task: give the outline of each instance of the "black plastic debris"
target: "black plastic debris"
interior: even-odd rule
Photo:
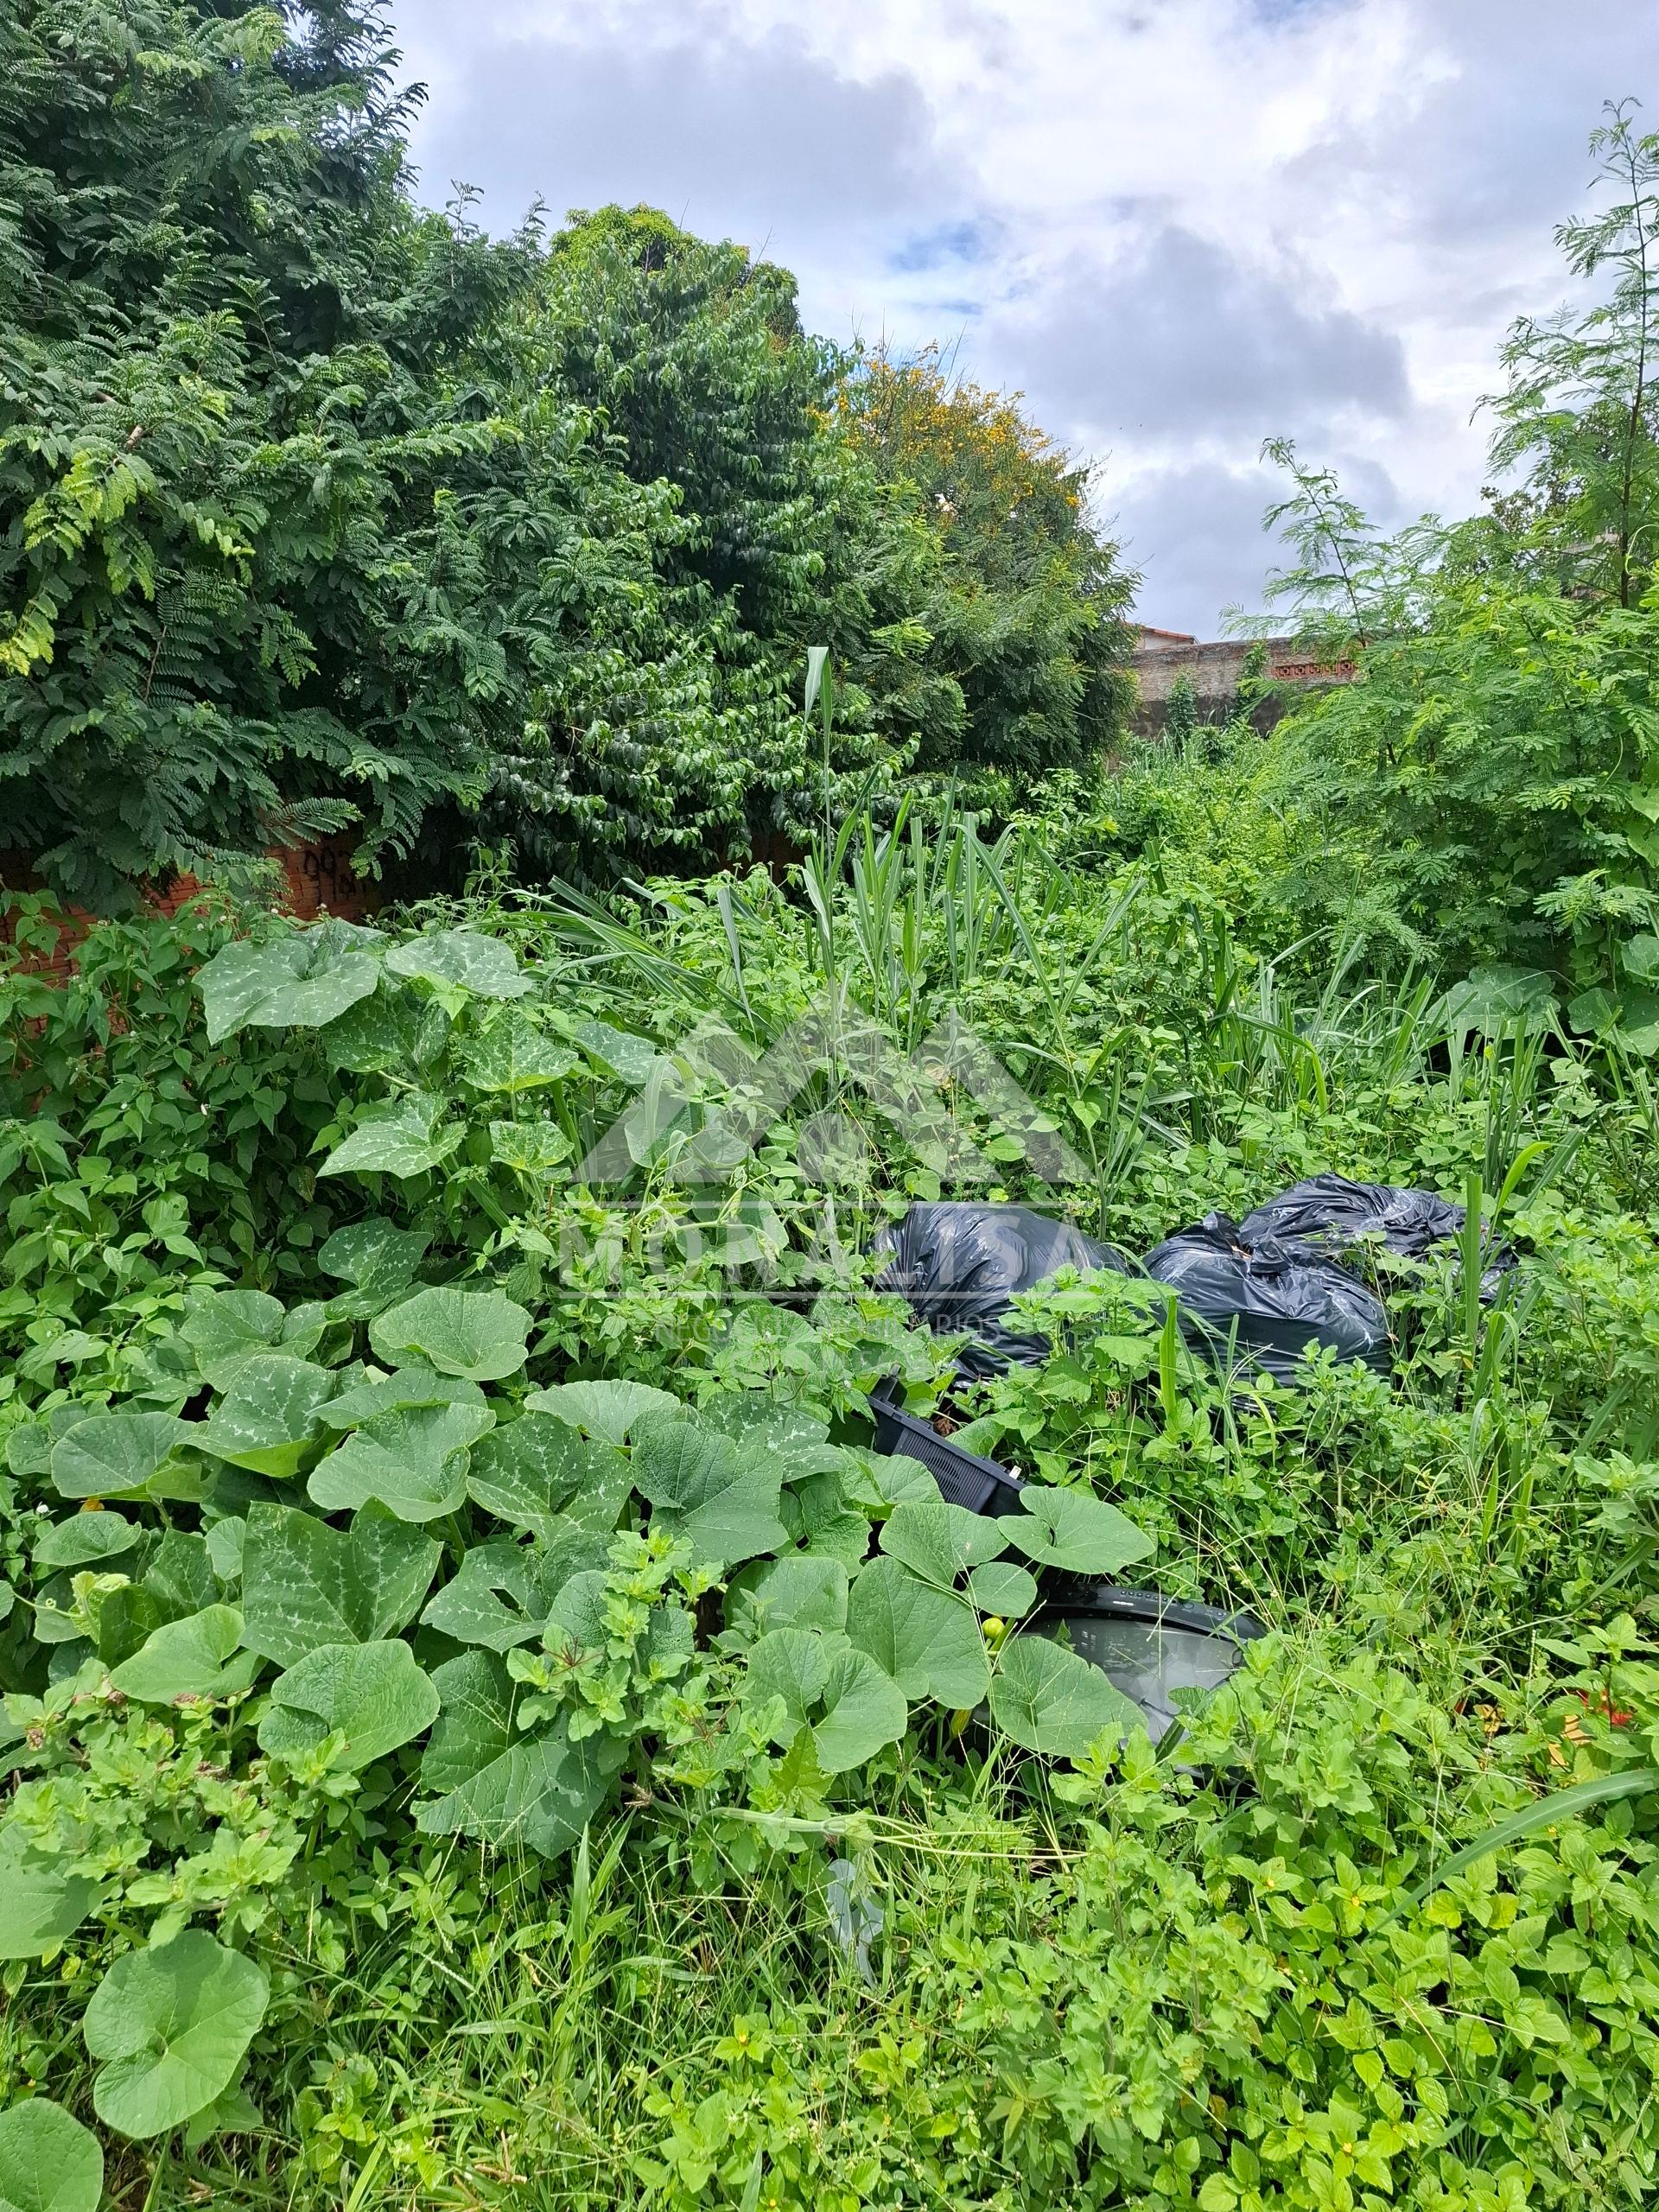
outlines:
[[[1431,1246],[1459,1236],[1465,1222],[1465,1209],[1427,1192],[1357,1182],[1336,1173],[1325,1173],[1306,1179],[1249,1212],[1238,1224],[1238,1239],[1248,1248],[1271,1242],[1293,1242],[1317,1246],[1334,1258],[1362,1237],[1377,1236],[1387,1250],[1402,1257],[1420,1258]]]
[[[1354,1181],[1334,1173],[1306,1179],[1249,1213],[1237,1225],[1238,1240],[1249,1249],[1269,1243],[1299,1245],[1339,1262],[1350,1259],[1361,1241],[1376,1236],[1389,1253],[1408,1260],[1421,1260],[1434,1248],[1459,1239],[1465,1222],[1465,1208],[1429,1192]],[[1503,1275],[1517,1264],[1514,1248],[1486,1236],[1483,1249],[1482,1297],[1490,1301]]]
[[[906,1412],[892,1394],[893,1386],[889,1382],[871,1395],[869,1402],[874,1427],[875,1448],[883,1454],[914,1459],[931,1473],[945,1501],[993,1517],[1019,1510],[1022,1480],[999,1463],[971,1452],[934,1428],[931,1422]]]
[[[1130,1273],[1133,1264],[1112,1247],[1084,1235],[1075,1226],[1020,1206],[959,1202],[914,1203],[901,1220],[878,1233],[873,1249],[890,1256],[876,1280],[877,1289],[902,1293],[919,1318],[938,1332],[971,1331],[973,1338],[958,1357],[958,1368],[976,1381],[1004,1370],[1011,1361],[1034,1364],[1046,1357],[1049,1346],[1041,1335],[1002,1325],[1014,1297],[1050,1278],[1062,1267]]]
[[[1119,1690],[1141,1709],[1150,1738],[1155,1745],[1179,1718],[1172,1693],[1186,1689],[1211,1691],[1224,1684],[1241,1663],[1243,1644],[1267,1632],[1253,1616],[1172,1599],[1162,1593],[1073,1582],[1067,1579],[1047,1598],[1031,1624],[1039,1632],[1061,1637],[1081,1656],[1099,1668]]]
[[[1180,1322],[1188,1342],[1221,1364],[1235,1356],[1242,1366],[1287,1382],[1294,1379],[1299,1359],[1309,1346],[1332,1349],[1343,1361],[1359,1361],[1384,1374],[1390,1367],[1389,1326],[1384,1306],[1356,1277],[1303,1244],[1267,1241],[1248,1249],[1239,1223],[1214,1212],[1155,1248],[1142,1262],[1147,1274],[1178,1292]]]

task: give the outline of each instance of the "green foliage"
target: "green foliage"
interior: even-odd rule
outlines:
[[[944,727],[921,732],[920,765],[945,771],[963,761],[1028,776],[1077,763],[1109,747],[1120,733],[1129,692],[1126,665],[1132,639],[1123,622],[1134,582],[1087,518],[1088,475],[1019,412],[1019,396],[988,392],[946,373],[933,346],[906,363],[879,348],[860,361],[837,396],[838,410],[855,448],[869,454],[942,539],[943,561],[914,625],[929,661],[948,674],[961,702]]]
[[[10,2212],[96,2212],[102,2195],[104,2168],[102,2152],[90,2132],[48,2099],[29,2099],[0,2115],[0,2203]]]
[[[135,12],[46,3],[9,11],[0,45],[5,347],[0,356],[0,644],[13,839],[57,889],[104,905],[131,878],[262,851],[273,839],[362,822],[365,858],[407,848],[428,808],[480,790],[481,748],[506,662],[486,549],[467,531],[471,495],[521,474],[513,431],[461,397],[453,381],[469,339],[518,282],[525,249],[489,247],[461,223],[416,216],[397,191],[405,108],[388,90],[389,48],[376,10],[330,10],[326,30],[258,6],[213,10],[153,0]]]
[[[229,2088],[267,2007],[267,1979],[253,1963],[200,1931],[186,1931],[159,1948],[129,1953],[116,1961],[91,1998],[83,2024],[88,2052],[102,2063],[92,2087],[99,2117],[125,2135],[144,2137],[162,2133],[195,2116]]]
[[[827,641],[842,673],[839,787],[889,787],[919,751],[931,767],[999,753],[1033,663],[1045,696],[1019,724],[1033,766],[1094,747],[1109,719],[1074,658],[1100,659],[1094,601],[1117,609],[1125,585],[1073,511],[1029,503],[1013,574],[982,517],[972,590],[947,585],[948,550],[910,481],[835,423],[846,365],[802,334],[785,271],[683,234],[658,214],[607,210],[546,241],[534,221],[511,241],[487,241],[461,200],[440,218],[412,205],[404,153],[415,97],[391,89],[396,57],[378,0],[313,9],[151,0],[116,17],[86,0],[30,0],[0,28],[0,717],[15,848],[55,891],[104,909],[175,870],[243,874],[276,843],[349,827],[363,870],[404,859],[430,881],[467,832],[509,836],[525,870],[598,875],[804,837],[823,798],[791,690],[805,645]],[[320,992],[351,1004],[357,965],[311,947]],[[261,967],[253,965],[238,1022],[259,1020]],[[935,601],[955,610],[950,645],[929,630]]]
[[[1276,734],[1266,785],[1291,826],[1275,901],[1351,940],[1458,975],[1493,962],[1548,970],[1586,1031],[1619,1031],[1643,1053],[1656,1013],[1644,947],[1654,925],[1659,788],[1651,678],[1656,598],[1652,542],[1659,510],[1652,372],[1658,141],[1636,134],[1626,103],[1592,139],[1612,204],[1560,227],[1557,239],[1592,303],[1516,324],[1503,351],[1507,387],[1495,400],[1489,513],[1455,526],[1429,517],[1389,540],[1285,439],[1268,447],[1292,477],[1291,494],[1270,512],[1296,556],[1269,588],[1293,607],[1309,645],[1331,659],[1358,653],[1358,677],[1298,710]]]
[[[95,926],[61,988],[33,971],[54,934],[38,901],[19,900],[1,964],[0,1175],[10,1240],[0,1284],[1,1888],[0,2202],[90,2212],[104,2128],[111,2198],[293,2204],[808,2209],[1197,2204],[1203,2212],[1486,2212],[1648,2202],[1659,2177],[1654,2067],[1659,1510],[1659,1129],[1640,994],[1656,980],[1642,831],[1646,601],[1562,591],[1543,512],[1385,548],[1313,471],[1285,512],[1327,640],[1363,639],[1363,678],[1263,741],[1240,719],[1104,786],[1071,772],[994,837],[950,800],[830,817],[794,884],[759,872],[595,893],[474,892],[370,931],[217,914]],[[823,387],[783,284],[645,217],[602,217],[559,242],[522,305],[525,361],[588,346],[596,409],[608,374],[582,314],[645,381],[588,451],[666,524],[638,554],[642,597],[736,694],[780,701],[806,584],[833,603],[848,575],[812,489],[880,481],[848,423],[812,427]],[[1418,1262],[1346,1250],[1389,1306],[1392,1375],[1309,1357],[1289,1385],[1219,1375],[1191,1354],[1164,1294],[1116,1272],[1057,1277],[1020,1302],[1048,1354],[976,1385],[867,1277],[870,1235],[918,1196],[1026,1199],[1131,1249],[1328,1167],[1461,1198],[1464,1236]],[[1270,1632],[1160,1741],[1055,1618],[1102,1577],[1255,1613]],[[994,1521],[944,1503],[925,1469],[871,1451],[868,1391],[889,1376],[941,1432],[1020,1469],[1020,1503]],[[902,753],[900,696],[845,645],[809,664],[821,725],[792,715],[785,767],[845,728],[849,760]],[[353,21],[322,10],[281,67],[315,91]],[[959,591],[1007,555],[964,526],[928,588]],[[753,587],[718,525],[753,490]],[[916,673],[935,651],[907,632],[880,649]],[[880,510],[921,543],[912,487]],[[1355,889],[1359,839],[1395,840]],[[775,432],[752,480],[732,454]],[[1484,1282],[1496,1234],[1520,1262]]]
[[[1529,524],[1537,554],[1561,588],[1630,604],[1652,564],[1652,549],[1642,543],[1659,503],[1659,435],[1656,432],[1653,356],[1659,302],[1659,136],[1637,133],[1630,99],[1607,107],[1608,122],[1592,135],[1590,151],[1600,162],[1599,187],[1612,193],[1611,204],[1560,225],[1555,237],[1573,275],[1595,283],[1596,302],[1575,318],[1567,308],[1548,318],[1522,317],[1510,328],[1502,356],[1508,387],[1493,404],[1500,424],[1492,456],[1499,470],[1522,469],[1521,486],[1505,503],[1507,521]]]
[[[388,2190],[492,2161],[475,2101],[578,2202],[567,2084],[591,2077],[605,2197],[664,2204],[761,2179],[800,2205],[868,2196],[1071,2204],[1090,2172],[1128,2196],[1173,2173],[1212,2205],[1385,2168],[1401,2198],[1477,2191],[1496,2145],[1546,2204],[1579,2186],[1533,2117],[1541,2097],[1574,2113],[1573,2138],[1646,2173],[1635,2029],[1651,1939],[1639,1901],[1653,1696],[1637,1625],[1598,1641],[1607,1603],[1650,1604],[1652,1420],[1637,1357],[1659,1315],[1659,1277],[1638,1213],[1648,1158],[1601,1061],[1498,1021],[1491,1052],[1470,1048],[1444,993],[1309,996],[1231,931],[1209,878],[1165,842],[1162,882],[969,835],[918,858],[904,829],[833,896],[836,954],[917,1039],[957,1002],[1091,1166],[1085,1222],[1131,1244],[1320,1166],[1498,1191],[1528,1250],[1517,1309],[1472,1314],[1452,1272],[1390,1275],[1400,1381],[1316,1367],[1299,1390],[1239,1394],[1193,1362],[1133,1282],[1060,1280],[1029,1301],[1052,1356],[957,1398],[957,1434],[1039,1478],[996,1522],[939,1503],[921,1470],[868,1452],[858,1392],[895,1367],[926,1396],[944,1363],[865,1294],[806,1269],[807,1313],[728,1300],[749,1260],[652,1266],[637,1211],[572,1177],[672,1039],[746,995],[758,1049],[817,988],[824,948],[759,885],[614,922],[596,983],[592,914],[472,911],[351,940],[374,987],[336,1014],[284,957],[267,1025],[208,1042],[203,1014],[238,962],[207,967],[194,1012],[142,981],[156,924],[94,933],[88,976],[137,976],[149,1035],[101,1030],[118,1084],[162,1064],[226,1090],[220,1124],[144,1158],[183,1199],[132,1248],[149,1299],[115,1327],[66,1228],[45,1250],[58,1318],[25,1346],[105,1332],[84,1358],[25,1361],[9,1396],[6,1658],[17,1786],[0,1834],[17,1951],[14,2079],[124,2129],[157,2126],[191,2171],[248,2176],[256,2101],[302,2202],[385,2174]],[[1279,1630],[1160,1758],[1107,1679],[1040,1629],[1044,1580],[1122,1575],[1261,1613]],[[925,1169],[912,1140],[819,1077],[729,1173],[801,1265],[822,1221],[795,1132],[830,1104],[864,1115],[874,1219]],[[197,2071],[193,1986],[149,1992],[142,2050],[107,2054],[85,1994],[197,1937],[268,1993]],[[104,1109],[73,1082],[98,1013],[90,982],[31,998],[66,1179],[78,1186]],[[416,1084],[446,1170],[310,1174]],[[644,1144],[625,1173],[654,1236],[684,1235],[705,1203]],[[530,1177],[499,1150],[500,1119],[566,1136],[564,1159]],[[18,1141],[12,1191],[23,1230],[42,1205],[35,1154]],[[423,1061],[363,1050],[368,1020],[425,1037]],[[283,1085],[241,1168],[236,1099]],[[508,2033],[553,2086],[500,2095]],[[1539,1827],[1548,1788],[1588,1789],[1577,1825]],[[907,969],[881,965],[893,915],[906,915]],[[1019,1146],[995,1169],[1034,1198]],[[1577,1916],[1578,1853],[1602,1902]]]

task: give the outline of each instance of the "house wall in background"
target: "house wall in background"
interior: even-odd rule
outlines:
[[[1132,720],[1138,733],[1152,736],[1161,731],[1169,694],[1178,677],[1185,675],[1192,683],[1199,721],[1221,721],[1230,712],[1246,657],[1255,641],[1243,639],[1203,642],[1189,635],[1144,627],[1132,663],[1140,692]],[[1263,639],[1268,653],[1267,676],[1291,691],[1318,689],[1351,680],[1357,671],[1352,660],[1321,661],[1298,649],[1295,639],[1287,636]],[[1261,701],[1254,718],[1260,728],[1268,728],[1287,710],[1287,697]]]

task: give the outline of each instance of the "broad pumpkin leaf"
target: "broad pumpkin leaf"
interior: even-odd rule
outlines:
[[[119,1581],[118,1572],[96,1578],[95,1586],[113,1582],[117,1586],[105,1586],[101,1600],[95,1594],[90,1609],[96,1624],[92,1643],[105,1668],[114,1667],[136,1652],[163,1621],[162,1611],[142,1585]],[[54,1583],[48,1583],[35,1594],[35,1634],[37,1642],[53,1645],[73,1640],[78,1632],[74,1622],[60,1618],[58,1609],[67,1606],[71,1596]]]
[[[550,1608],[546,1629],[548,1649],[569,1656],[602,1648],[608,1634],[605,1614],[607,1577],[601,1569],[587,1569],[567,1578]]]
[[[423,980],[443,989],[466,991],[475,996],[501,1001],[520,998],[533,990],[533,981],[520,971],[513,950],[499,939],[467,929],[449,929],[404,940],[386,954],[387,970],[402,977]]]
[[[1574,997],[1567,1009],[1569,1021],[1575,1029],[1591,1032],[1600,1036],[1617,1031],[1621,1042],[1629,1049],[1647,1057],[1659,1051],[1659,990],[1645,983],[1626,982],[1614,993],[1598,986]]]
[[[406,1080],[411,1071],[431,1068],[445,1048],[452,1029],[451,1017],[442,1003],[404,990],[392,981],[324,1027],[317,1040],[330,1068],[356,1074],[393,1074]]]
[[[321,1429],[321,1408],[336,1388],[337,1377],[332,1370],[282,1352],[263,1351],[249,1355],[238,1365],[228,1387],[213,1405],[207,1421],[190,1428],[188,1440],[197,1447],[234,1465],[277,1479],[291,1477]]]
[[[733,1583],[728,1617],[757,1632],[773,1628],[793,1627],[842,1630],[847,1624],[849,1580],[847,1567],[837,1558],[787,1554],[782,1558],[744,1569]]]
[[[1153,1553],[1156,1544],[1115,1507],[1082,1491],[1046,1487],[1028,1483],[1020,1493],[1021,1512],[1002,1516],[997,1525],[1018,1549],[1037,1562],[1082,1574],[1109,1576]]]
[[[325,1511],[351,1510],[377,1500],[405,1522],[425,1522],[454,1511],[467,1495],[467,1448],[493,1425],[493,1411],[486,1404],[438,1404],[401,1409],[378,1415],[355,1430],[313,1469],[307,1485],[312,1500]]]
[[[570,1382],[529,1393],[524,1403],[531,1411],[544,1413],[591,1437],[615,1446],[625,1445],[632,1432],[648,1419],[684,1417],[688,1408],[668,1392],[632,1380],[604,1378]]]
[[[192,1347],[199,1373],[217,1389],[226,1389],[243,1362],[251,1355],[276,1350],[302,1359],[315,1348],[326,1324],[326,1308],[314,1302],[287,1312],[277,1300],[253,1289],[192,1293],[179,1332]]]
[[[255,1504],[248,1513],[243,1558],[244,1642],[252,1649],[287,1668],[317,1648],[347,1642],[381,1641],[405,1625],[419,1610],[442,1553],[441,1545],[377,1504],[363,1508],[346,1531],[336,1530],[313,1513],[287,1507]]]
[[[1622,1039],[1628,1048],[1648,1058],[1659,1055],[1659,988],[1627,985],[1620,991],[1619,1020]]]
[[[868,1552],[871,1525],[867,1517],[855,1510],[844,1510],[814,1528],[803,1547],[804,1556],[837,1560],[850,1575],[857,1572]],[[783,1500],[784,1516],[788,1526],[791,1493],[786,1488]]]
[[[851,1643],[874,1660],[908,1699],[931,1698],[951,1711],[971,1710],[986,1696],[989,1674],[985,1643],[973,1613],[958,1597],[916,1576],[897,1560],[887,1556],[869,1561],[854,1580],[848,1606],[847,1631]]]
[[[555,1122],[539,1120],[516,1122],[493,1120],[488,1124],[493,1158],[504,1166],[530,1175],[543,1175],[567,1158],[573,1149],[570,1141]]]
[[[379,980],[379,964],[367,947],[380,943],[376,933],[335,919],[313,928],[281,935],[257,947],[239,939],[220,949],[198,974],[209,1044],[216,1046],[244,1027],[321,1027],[374,991]]]
[[[50,1463],[51,1478],[60,1495],[73,1497],[118,1496],[140,1491],[193,1432],[191,1425],[164,1413],[139,1411],[92,1414],[74,1422],[52,1446]]]
[[[749,1651],[744,1695],[750,1703],[764,1707],[774,1699],[782,1701],[782,1717],[773,1727],[773,1741],[786,1745],[809,1720],[830,1680],[831,1645],[822,1630],[806,1628],[779,1628],[762,1636]]]
[[[148,2138],[179,2126],[230,2087],[267,2009],[269,1989],[266,1975],[253,1961],[219,1944],[204,1931],[190,1929],[162,1947],[131,1950],[115,1961],[92,1996],[82,2023],[86,2049],[101,2065],[93,2082],[93,2106],[105,2124],[130,2137]]]
[[[552,1542],[572,1518],[606,1534],[614,1527],[633,1482],[627,1459],[612,1445],[590,1441],[558,1419],[531,1412],[495,1428],[472,1451],[467,1473],[467,1490],[477,1503],[500,1519]],[[549,1394],[536,1393],[526,1402],[532,1405]]]
[[[571,1033],[579,1045],[604,1071],[617,1076],[630,1087],[640,1087],[650,1078],[663,1049],[655,1041],[596,1020],[583,1020],[573,1024]]]
[[[0,2114],[0,2212],[97,2212],[103,2196],[104,2163],[102,2150],[92,2133],[56,2103],[37,2096],[17,2102]]]
[[[218,1603],[219,1592],[209,1548],[202,1535],[175,1528],[166,1530],[148,1564],[143,1578],[143,1588],[156,1599],[162,1619],[179,1619]]]
[[[437,1167],[459,1142],[462,1133],[460,1124],[443,1126],[444,1100],[424,1094],[407,1094],[390,1101],[377,1102],[363,1108],[351,1133],[334,1149],[318,1170],[319,1176],[380,1172],[404,1178]]]
[[[425,1624],[459,1643],[504,1652],[542,1635],[555,1599],[574,1574],[604,1568],[608,1551],[608,1536],[569,1523],[549,1542],[529,1547],[505,1539],[470,1547],[454,1576],[433,1596],[422,1617]]]
[[[192,1293],[179,1332],[193,1349],[200,1373],[216,1387],[222,1387],[241,1360],[254,1352],[274,1349],[281,1336],[286,1313],[280,1300],[253,1289]]]
[[[701,1426],[730,1437],[734,1442],[764,1450],[784,1464],[785,1481],[794,1484],[816,1476],[840,1475],[850,1466],[847,1453],[828,1441],[828,1422],[806,1408],[780,1403],[758,1389],[722,1392],[698,1404],[696,1419]]]
[[[653,1505],[658,1522],[690,1543],[698,1561],[721,1568],[784,1547],[789,1539],[779,1513],[782,1473],[779,1463],[746,1452],[730,1440],[684,1421],[666,1420],[649,1424],[633,1450],[632,1470],[634,1487]]]
[[[35,1540],[32,1557],[35,1570],[72,1568],[116,1557],[131,1550],[144,1538],[146,1531],[114,1511],[83,1510],[43,1529]]]
[[[941,1502],[938,1483],[925,1467],[908,1458],[880,1454],[860,1446],[843,1446],[842,1489],[847,1502],[860,1508],[870,1520],[885,1520],[899,1503]]]
[[[481,1092],[516,1095],[559,1081],[578,1064],[576,1055],[567,1046],[545,1034],[518,1007],[507,1007],[492,1016],[480,1033],[467,1041],[457,1054],[457,1072],[463,1085]]]
[[[163,1624],[151,1633],[138,1650],[111,1670],[111,1682],[124,1695],[144,1703],[169,1704],[182,1697],[219,1700],[246,1691],[259,1665],[259,1654],[242,1649],[244,1618],[236,1608],[216,1604],[187,1618]]]
[[[1452,985],[1429,1014],[1429,1020],[1450,1030],[1466,1032],[1471,1028],[1485,1037],[1495,1037],[1517,1021],[1530,1029],[1547,1026],[1554,1011],[1554,982],[1546,972],[1499,963],[1475,969],[1467,978]]]
[[[998,1559],[972,1569],[967,1578],[967,1595],[979,1614],[1017,1619],[1030,1612],[1038,1601],[1039,1591],[1035,1578],[1015,1561]]]
[[[1120,1735],[1145,1724],[1141,1713],[1098,1669],[1076,1653],[1036,1633],[1014,1636],[1003,1646],[989,1690],[990,1712],[996,1726],[1016,1745],[1033,1752],[1077,1758],[1085,1754],[1103,1732],[1115,1729]]]
[[[56,1950],[84,1920],[101,1895],[97,1881],[67,1872],[57,1858],[34,1847],[14,1821],[0,1827],[0,1958],[41,1958]]]
[[[780,1516],[792,1544],[803,1545],[814,1555],[839,1558],[850,1572],[861,1563],[869,1548],[870,1522],[862,1512],[846,1507],[839,1468],[807,1474],[798,1480],[789,1480],[789,1459],[783,1459],[785,1484],[780,1500]]]
[[[975,1514],[956,1504],[938,1501],[906,1501],[897,1505],[882,1525],[879,1538],[880,1550],[910,1567],[922,1579],[946,1590],[953,1588],[959,1575],[1000,1555],[1008,1541],[1006,1520]]]
[[[877,1750],[903,1735],[907,1718],[906,1700],[895,1684],[868,1655],[854,1649],[845,1636],[814,1629],[785,1628],[768,1631],[750,1651],[745,1697],[765,1710],[777,1700],[782,1713],[772,1720],[772,1739],[781,1745],[791,1744],[803,1728],[810,1728],[817,1764],[826,1776],[862,1765]]]
[[[240,1585],[246,1520],[236,1515],[218,1521],[205,1530],[204,1538],[213,1571],[218,1582],[228,1587]]]
[[[517,1372],[524,1364],[531,1319],[528,1311],[499,1291],[431,1286],[375,1319],[370,1325],[370,1341],[378,1356],[395,1363],[417,1359],[442,1373],[480,1382],[500,1380]]]
[[[426,1231],[403,1230],[389,1220],[377,1217],[333,1232],[318,1251],[318,1264],[325,1273],[352,1286],[334,1300],[334,1310],[366,1319],[396,1300],[412,1283],[431,1239]]]
[[[90,1417],[84,1405],[72,1402],[57,1407],[45,1418],[22,1421],[10,1430],[6,1440],[4,1459],[8,1471],[17,1475],[45,1475],[49,1472],[54,1447],[70,1427]]]
[[[385,1414],[403,1410],[451,1405],[484,1406],[486,1400],[480,1387],[464,1377],[442,1375],[421,1363],[397,1369],[391,1375],[353,1384],[327,1402],[321,1412],[326,1427],[340,1431],[362,1426]]]
[[[861,1766],[882,1747],[902,1738],[907,1723],[906,1702],[897,1685],[870,1656],[843,1643],[831,1652],[828,1677],[822,1694],[822,1712],[811,1728],[812,1739],[820,1767],[830,1777]]]
[[[1567,1010],[1567,1022],[1575,1031],[1603,1036],[1619,1026],[1619,1007],[1618,997],[1605,986],[1594,986],[1577,995],[1569,1001]]]
[[[338,1732],[345,1738],[345,1764],[355,1771],[394,1751],[430,1726],[439,1709],[438,1693],[406,1643],[396,1639],[320,1647],[299,1661],[270,1686],[271,1704],[257,1732],[259,1745],[266,1753],[291,1758],[315,1750],[331,1734]]]
[[[440,1713],[422,1762],[421,1785],[433,1795],[416,1808],[416,1825],[424,1834],[462,1834],[497,1848],[522,1844],[552,1857],[572,1847],[601,1805],[627,1754],[625,1744],[602,1733],[571,1745],[563,1723],[531,1738],[517,1732],[513,1719],[516,1690],[503,1661],[495,1654],[473,1649],[436,1669],[433,1679],[442,1699]]]

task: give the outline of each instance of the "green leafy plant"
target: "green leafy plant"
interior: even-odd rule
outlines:
[[[49,2100],[35,2098],[16,2104],[0,2115],[0,2202],[11,2212],[96,2212],[103,2192],[104,2159],[95,2138],[67,2113]]]

